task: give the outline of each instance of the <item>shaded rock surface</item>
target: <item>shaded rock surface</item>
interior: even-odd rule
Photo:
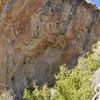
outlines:
[[[99,39],[100,35],[100,11],[99,9],[94,6],[96,5],[89,4],[84,0],[0,0],[0,89],[8,88],[6,89],[8,89],[13,87],[14,89],[15,94],[17,95],[17,100],[21,100],[18,97],[22,96],[23,89],[27,86],[26,77],[29,77],[33,79],[38,81],[38,83],[49,82],[54,82],[54,78],[53,77],[58,71],[59,65],[64,64],[66,63],[71,69],[73,65],[75,65],[79,56],[80,55],[91,48],[92,44],[96,42]]]

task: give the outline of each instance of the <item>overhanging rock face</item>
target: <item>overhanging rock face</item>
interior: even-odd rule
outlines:
[[[8,88],[12,85],[16,91],[15,92],[16,94],[20,94],[21,90],[23,90],[24,86],[27,86],[26,81],[26,77],[29,77],[33,79],[38,81],[39,83],[48,82],[46,81],[52,82],[54,81],[53,76],[58,70],[59,66],[66,63],[70,67],[74,65],[75,64],[78,57],[81,53],[89,49],[93,43],[94,43],[99,39],[100,35],[100,9],[96,8],[94,4],[89,4],[84,0],[0,0],[0,88]]]

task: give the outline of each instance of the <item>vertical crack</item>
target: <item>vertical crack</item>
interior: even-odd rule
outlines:
[[[8,13],[14,1],[15,0],[10,0],[7,5],[5,9],[5,13]]]
[[[3,10],[1,15],[0,18],[0,29],[4,21],[4,19],[7,15],[14,1],[15,0],[10,0]]]
[[[78,7],[77,3],[76,5],[72,6],[71,12],[70,13],[67,19],[68,20],[65,20],[63,29],[60,31],[60,34],[65,34],[65,33],[67,30],[67,28],[70,23],[72,18],[76,13]]]
[[[47,13],[49,11],[50,7],[52,7],[55,2],[55,0],[47,0],[46,4],[43,6],[43,13]]]
[[[98,17],[99,13],[95,12],[93,12],[93,15],[92,20],[88,27],[88,29],[85,35],[86,38],[84,43],[83,44],[82,51],[85,50],[85,49],[87,46],[90,39],[90,33],[92,29],[92,28],[96,21]]]

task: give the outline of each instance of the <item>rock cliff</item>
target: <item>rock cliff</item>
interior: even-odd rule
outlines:
[[[9,88],[13,87],[15,91],[16,95],[21,95],[21,93],[24,87],[27,86],[26,77],[30,77],[34,80],[37,80],[39,84],[40,83],[47,82],[47,81],[52,83],[54,80],[53,75],[58,72],[58,68],[60,64],[65,64],[71,68],[75,65],[79,56],[80,55],[91,48],[91,45],[97,41],[99,39],[100,35],[100,9],[99,9],[93,4],[88,3],[84,0],[0,0],[0,89]]]

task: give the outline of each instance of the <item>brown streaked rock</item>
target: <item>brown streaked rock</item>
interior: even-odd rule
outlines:
[[[76,64],[78,56],[83,52],[89,50],[91,47],[93,43],[94,43],[99,39],[100,35],[100,9],[96,8],[93,4],[89,4],[84,0],[1,0],[0,3],[0,87],[1,89],[6,88],[13,86],[16,94],[17,96],[21,96],[21,93],[23,89],[27,86],[26,78],[27,76],[33,79],[38,81],[38,83],[48,82],[53,82],[54,77],[53,77],[58,71],[59,65],[61,65],[65,63],[71,68],[73,67],[72,66]]]

